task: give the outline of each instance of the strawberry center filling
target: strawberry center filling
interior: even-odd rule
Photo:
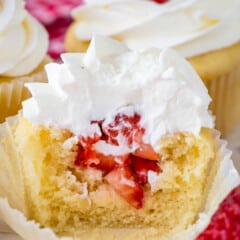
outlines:
[[[130,204],[137,209],[142,207],[143,201],[143,187],[149,184],[148,177],[148,171],[160,172],[159,161],[160,155],[155,152],[151,145],[144,142],[143,139],[145,133],[145,129],[139,125],[141,118],[139,114],[135,113],[133,115],[117,114],[114,118],[112,122],[106,124],[104,121],[92,121],[91,124],[98,124],[100,131],[101,132],[91,137],[80,137],[79,140],[77,157],[75,161],[75,165],[81,168],[85,168],[87,167],[99,169],[103,172],[104,179],[114,190],[118,194]],[[104,145],[109,149],[121,149],[121,145],[126,149],[123,151],[119,151],[114,154],[99,151],[98,144]]]

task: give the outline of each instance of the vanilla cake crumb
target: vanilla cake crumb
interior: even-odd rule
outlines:
[[[161,157],[159,161],[162,170],[157,176],[155,190],[151,192],[150,185],[144,185],[144,203],[141,209],[134,208],[112,190],[102,177],[102,172],[94,168],[85,170],[81,169],[74,165],[77,153],[76,143],[70,148],[63,148],[63,144],[72,139],[72,135],[69,131],[32,125],[29,121],[23,118],[15,131],[15,137],[18,150],[22,157],[27,196],[30,206],[30,218],[40,223],[42,227],[51,227],[59,234],[73,235],[78,229],[101,228],[157,228],[160,237],[177,227],[185,228],[194,222],[205,198],[205,186],[210,163],[215,157],[213,141],[209,129],[202,129],[200,136],[195,136],[189,133],[177,133],[164,136],[161,141]]]

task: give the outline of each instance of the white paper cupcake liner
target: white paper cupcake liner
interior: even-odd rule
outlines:
[[[229,73],[210,80],[205,83],[208,89],[209,94],[212,98],[212,102],[210,106],[213,112],[216,117],[216,128],[221,131],[221,133],[225,135],[234,129],[234,128],[240,120],[240,104],[239,106],[240,100],[240,66],[238,66]]]
[[[0,233],[8,233],[12,232],[12,230],[4,221],[0,215]]]
[[[231,159],[232,152],[227,149],[227,142],[221,139],[220,138],[220,134],[218,131],[214,131],[214,136],[217,141],[217,148],[220,154],[219,161],[220,162],[218,170],[214,178],[207,197],[204,209],[204,211],[199,214],[199,217],[196,223],[192,225],[186,230],[177,235],[174,239],[178,240],[195,239],[207,226],[210,222],[212,216],[218,208],[220,204],[230,191],[240,184],[240,176],[233,163]]]
[[[233,155],[232,157],[235,164],[236,169],[240,172],[240,121],[238,125],[230,134],[228,134],[226,138],[229,143],[229,148],[233,151]]]
[[[54,234],[52,230],[48,229],[49,228],[40,229],[39,225],[32,221],[27,221],[23,213],[10,207],[8,202],[7,199],[0,198],[0,214],[1,212],[3,218],[10,227],[19,235],[24,239],[29,240],[71,240],[71,238],[63,237],[58,237]]]
[[[156,235],[157,230],[153,228],[139,229],[99,229],[97,228],[90,231],[83,232],[79,235],[71,237],[58,237],[50,228],[41,228],[38,224],[33,221],[28,221],[28,207],[25,200],[24,189],[24,177],[22,173],[21,158],[16,150],[13,137],[14,127],[18,122],[21,117],[21,114],[8,119],[5,123],[0,125],[0,214],[9,226],[25,240],[84,240],[95,239],[96,235],[100,239],[108,240],[113,239],[144,239],[147,230],[152,237],[147,238],[148,240],[153,239],[158,239]],[[240,183],[240,177],[231,160],[231,153],[226,147],[226,141],[219,139],[220,134],[216,131],[212,131],[216,140],[217,146],[217,155],[219,155],[219,167],[210,188],[206,201],[203,212],[199,214],[199,217],[196,223],[192,225],[186,230],[174,233],[161,239],[188,240],[192,240],[207,226],[210,221],[211,217],[218,207],[220,203],[229,192]]]
[[[48,57],[46,57],[42,63],[35,72],[32,73],[32,74],[20,77],[16,77],[8,81],[3,81],[2,83],[0,78],[0,123],[4,121],[6,117],[11,116],[17,114],[18,110],[21,109],[22,105],[22,101],[30,97],[30,92],[23,86],[27,82],[47,82],[47,78],[46,73],[44,69],[44,65],[50,62],[52,60]]]

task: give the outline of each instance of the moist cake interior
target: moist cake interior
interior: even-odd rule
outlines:
[[[105,172],[95,167],[80,167],[75,163],[79,152],[79,145],[70,131],[52,127],[34,126],[27,120],[23,118],[15,129],[15,139],[18,151],[21,157],[25,177],[26,195],[30,212],[30,218],[40,223],[41,227],[51,227],[59,234],[74,234],[78,229],[101,228],[132,228],[153,227],[158,229],[160,235],[173,230],[176,226],[185,228],[194,222],[203,204],[209,174],[215,155],[213,138],[209,129],[203,128],[199,136],[188,133],[175,133],[161,137],[161,152],[157,161],[160,170],[154,175],[148,178],[148,182],[141,186],[143,194],[141,206],[135,207],[115,191],[110,182],[106,180]]]

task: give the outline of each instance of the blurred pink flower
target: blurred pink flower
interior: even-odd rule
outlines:
[[[49,33],[50,42],[49,47],[48,54],[55,59],[59,59],[61,53],[65,52],[64,45],[64,36],[66,31],[72,20],[70,14],[71,10],[77,6],[82,4],[84,2],[81,0],[26,0],[26,9],[37,19],[44,25]]]

